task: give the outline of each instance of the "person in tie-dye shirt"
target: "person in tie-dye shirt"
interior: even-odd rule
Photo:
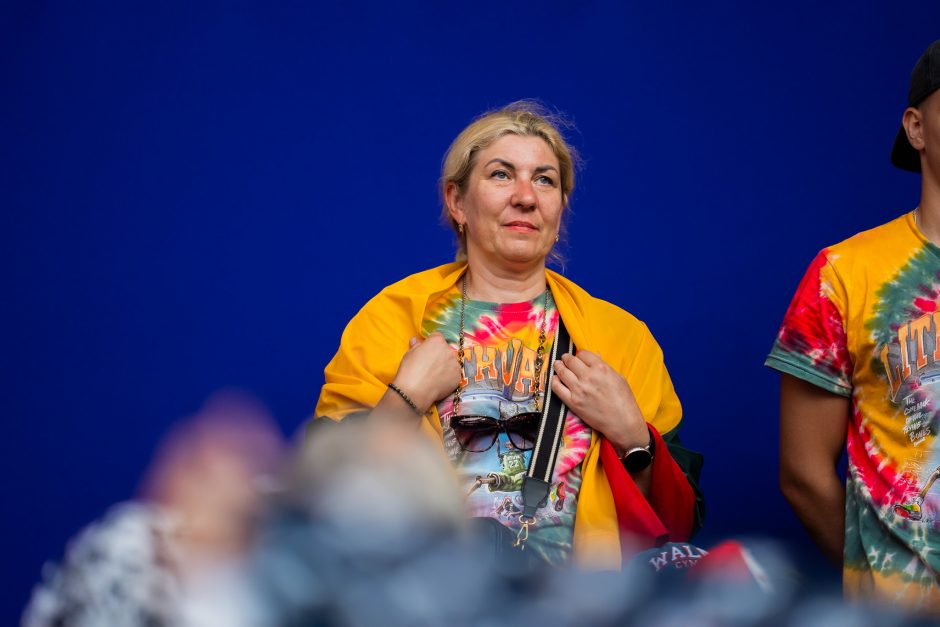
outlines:
[[[907,108],[891,156],[896,167],[922,174],[922,191],[919,207],[892,221],[822,250],[808,269],[792,301],[766,364],[781,372],[781,488],[800,519],[829,558],[842,565],[845,593],[854,598],[877,599],[919,610],[940,611],[940,461],[940,277],[940,43],[934,42],[914,67]],[[847,450],[848,472],[844,485],[835,470],[844,446]]]
[[[559,240],[574,182],[574,157],[552,114],[524,100],[478,118],[458,135],[445,157],[441,181],[443,215],[458,237],[458,261],[413,275],[383,289],[348,324],[335,357],[329,362],[315,416],[336,420],[365,409],[385,420],[414,421],[417,414],[425,432],[443,445],[457,472],[469,513],[506,537],[525,539],[531,551],[553,565],[571,562],[595,568],[620,568],[624,551],[641,550],[671,539],[688,538],[701,522],[704,506],[695,482],[701,457],[681,447],[678,437],[681,409],[658,346],[646,326],[622,309],[595,297],[545,266]],[[531,459],[548,382],[552,391],[569,409],[545,498],[523,527],[521,485]],[[551,373],[546,365],[561,318],[578,352],[559,356]]]

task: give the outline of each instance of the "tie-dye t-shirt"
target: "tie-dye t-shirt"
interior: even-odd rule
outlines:
[[[940,609],[940,483],[934,483],[940,473],[940,454],[935,443],[940,421],[940,249],[922,236],[910,213],[824,250],[815,259],[800,284],[766,364],[852,400],[852,409],[847,436],[848,465],[844,562],[845,593],[854,597],[877,597],[911,607]]]
[[[537,411],[534,393],[535,359],[543,317],[545,321],[546,365],[559,315],[550,297],[545,311],[545,297],[540,296],[529,302],[506,304],[467,300],[465,310],[465,360],[459,416],[488,416],[502,421],[520,413]],[[470,516],[491,517],[517,532],[522,508],[521,487],[531,456],[531,451],[521,451],[513,446],[511,438],[501,429],[492,448],[482,452],[464,451],[450,426],[454,399],[451,395],[437,404],[443,430],[445,448],[457,471]],[[528,545],[552,564],[566,563],[571,553],[574,519],[581,482],[581,465],[591,441],[591,429],[569,412],[554,470],[548,502],[536,512],[536,522],[529,535]],[[429,305],[423,325],[424,335],[439,331],[456,351],[459,334],[461,298],[459,289],[454,289]],[[538,390],[544,390],[548,369],[545,365]]]

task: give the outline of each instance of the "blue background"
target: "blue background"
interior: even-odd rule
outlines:
[[[452,236],[438,224],[437,178],[444,149],[473,115],[518,98],[538,98],[573,117],[585,166],[573,199],[566,274],[595,295],[614,302],[646,321],[663,348],[686,414],[684,440],[707,455],[703,482],[709,509],[702,546],[728,536],[767,535],[782,539],[811,566],[818,560],[777,489],[777,377],[761,365],[803,269],[819,249],[916,206],[920,177],[892,169],[887,157],[905,102],[910,69],[928,43],[939,36],[940,4],[863,2],[713,3],[637,3],[567,2],[486,4],[445,2],[322,5],[314,3],[54,3],[31,0],[0,5],[0,261],[2,268],[3,492],[2,624],[15,621],[45,560],[62,556],[66,539],[116,501],[132,497],[157,441],[177,419],[193,413],[214,390],[233,386],[257,394],[291,435],[311,412],[344,324],[373,293],[399,277],[452,259]]]

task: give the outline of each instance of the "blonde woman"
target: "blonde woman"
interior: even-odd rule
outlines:
[[[444,215],[458,234],[458,261],[415,274],[387,287],[363,307],[345,329],[338,352],[325,369],[325,380],[315,417],[339,420],[352,413],[374,409],[383,419],[413,421],[445,448],[465,489],[468,515],[493,519],[515,534],[528,531],[527,545],[548,563],[618,569],[624,554],[670,540],[686,540],[700,523],[703,507],[693,478],[700,468],[701,458],[679,446],[680,405],[663,362],[662,352],[645,325],[620,308],[592,296],[545,265],[561,235],[575,179],[574,154],[559,130],[563,123],[534,103],[521,101],[479,117],[460,133],[446,153],[440,183]],[[520,489],[538,430],[540,414],[548,385],[569,409],[548,495],[528,525],[522,520],[523,502]],[[560,317],[578,350],[555,361],[552,373],[545,366]]]

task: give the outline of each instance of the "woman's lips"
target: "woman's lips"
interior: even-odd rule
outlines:
[[[533,224],[527,222],[521,221],[514,221],[504,225],[508,228],[515,230],[526,232],[533,231],[537,230]]]

